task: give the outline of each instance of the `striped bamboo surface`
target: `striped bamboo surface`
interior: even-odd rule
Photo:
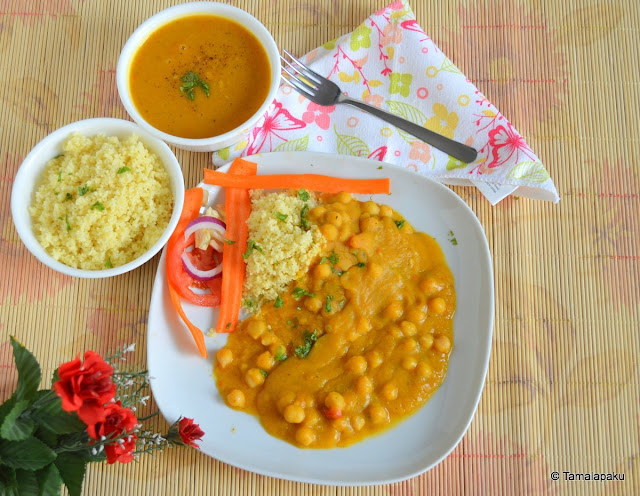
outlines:
[[[511,198],[492,208],[474,188],[454,188],[476,213],[485,228],[494,259],[496,287],[496,320],[490,369],[480,407],[463,441],[446,460],[428,473],[399,484],[360,488],[341,488],[292,483],[241,471],[188,449],[170,450],[129,465],[91,465],[84,482],[84,494],[208,494],[396,496],[443,494],[505,495],[548,494],[640,494],[640,406],[637,362],[640,357],[640,190],[639,67],[640,15],[636,1],[449,0],[445,2],[413,0],[412,6],[422,27],[515,125],[546,164],[563,199],[559,205]],[[0,0],[0,347],[0,399],[4,399],[16,385],[8,335],[15,334],[41,361],[45,378],[61,363],[90,348],[102,353],[124,343],[137,342],[136,364],[144,368],[148,308],[158,257],[129,274],[106,280],[89,281],[60,276],[37,262],[20,243],[9,214],[12,178],[29,149],[50,131],[77,119],[99,116],[126,117],[115,88],[115,67],[121,46],[139,23],[176,0]],[[301,54],[354,28],[387,0],[240,0],[231,2],[253,14],[271,30],[280,46]],[[209,155],[177,151],[188,187],[198,183]],[[563,472],[624,472],[625,482],[565,482]],[[154,428],[164,431],[167,423],[156,418]],[[560,471],[561,481],[551,481],[550,472]]]

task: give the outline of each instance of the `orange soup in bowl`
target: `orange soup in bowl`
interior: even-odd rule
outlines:
[[[224,17],[203,14],[181,17],[164,25],[152,33],[134,55],[129,72],[129,90],[136,109],[149,124],[161,131],[177,137],[197,139],[218,136],[238,127],[256,113],[267,97],[271,80],[271,67],[266,51],[257,38],[242,25]]]

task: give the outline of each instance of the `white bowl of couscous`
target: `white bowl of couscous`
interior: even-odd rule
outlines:
[[[80,278],[102,278],[122,274],[140,266],[160,251],[177,225],[184,201],[184,180],[180,166],[174,154],[164,142],[150,135],[135,123],[111,118],[96,118],[74,122],[53,132],[36,145],[24,160],[15,176],[11,199],[12,218],[19,236],[29,251],[41,262],[60,273]]]

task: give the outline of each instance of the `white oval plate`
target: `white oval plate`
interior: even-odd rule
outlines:
[[[258,174],[295,173],[327,174],[347,178],[391,177],[391,195],[373,195],[373,201],[390,205],[400,213],[418,230],[432,235],[441,245],[454,276],[457,295],[457,309],[454,324],[454,347],[444,383],[428,402],[412,416],[386,432],[349,447],[324,450],[301,449],[268,435],[255,417],[230,409],[219,396],[212,374],[212,361],[217,350],[226,343],[226,334],[206,339],[209,360],[201,358],[188,331],[172,308],[166,286],[164,253],[156,276],[150,307],[148,331],[148,362],[153,394],[162,413],[171,424],[181,416],[195,419],[205,433],[200,445],[201,452],[231,465],[265,475],[302,482],[337,485],[367,485],[396,482],[419,474],[435,466],[455,448],[469,426],[480,398],[489,362],[494,310],[493,274],[488,244],[480,223],[467,205],[447,187],[405,169],[363,158],[317,153],[285,152],[260,155],[248,158],[259,164]],[[216,324],[217,310],[184,303],[185,311],[194,324],[205,331]],[[224,197],[224,189],[211,186],[210,203],[220,203]],[[450,231],[457,241],[456,246],[450,242]]]

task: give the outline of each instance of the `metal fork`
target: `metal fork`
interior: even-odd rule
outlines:
[[[281,75],[285,81],[310,100],[321,106],[328,106],[338,104],[347,104],[372,114],[381,119],[435,147],[455,158],[465,163],[472,163],[477,158],[477,151],[473,148],[443,136],[405,119],[358,100],[345,96],[337,85],[309,68],[285,50],[282,51],[292,60],[290,61],[281,56],[283,64],[282,69],[286,75]]]

